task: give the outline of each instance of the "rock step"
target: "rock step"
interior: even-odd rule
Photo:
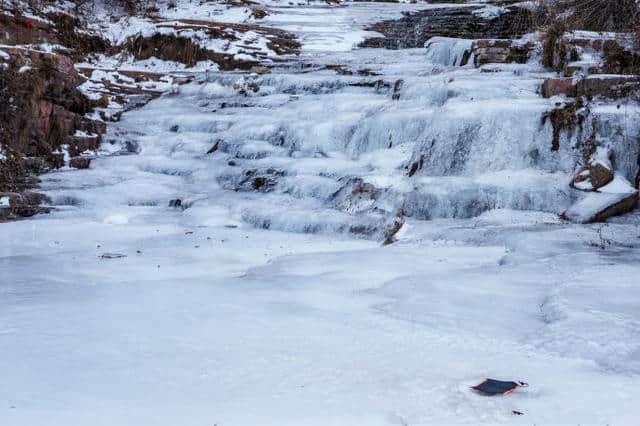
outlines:
[[[531,12],[526,9],[518,7],[509,7],[497,17],[489,18],[473,13],[479,11],[483,6],[465,6],[461,7],[451,7],[425,10],[407,14],[402,19],[382,21],[366,29],[383,34],[383,38],[377,37],[368,39],[361,43],[361,47],[399,49],[423,47],[430,38],[438,36],[454,38],[473,39],[508,39],[521,37],[528,30],[523,26],[517,26],[517,22],[525,22]]]
[[[481,39],[473,42],[472,47],[472,52],[474,56],[474,65],[478,67],[485,64],[498,63],[498,64],[511,63],[526,63],[529,57],[529,53],[533,47],[533,43],[523,43],[519,40],[503,39]]]
[[[640,77],[636,76],[618,75],[596,75],[583,78],[574,78],[570,77],[550,78],[545,80],[542,86],[542,94],[546,99],[555,96],[580,97],[583,96],[590,98],[599,96],[608,98],[617,99],[638,93],[640,86]]]

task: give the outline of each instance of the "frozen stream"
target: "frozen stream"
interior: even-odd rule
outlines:
[[[298,33],[304,44],[301,58],[292,58],[262,77],[238,73],[202,73],[194,82],[129,114],[109,129],[103,153],[88,170],[62,170],[43,177],[43,188],[57,205],[53,213],[0,226],[0,425],[183,426],[326,425],[636,425],[640,416],[640,218],[637,212],[604,225],[571,225],[556,217],[573,200],[566,187],[577,155],[567,146],[550,155],[551,129],[541,125],[538,117],[554,103],[535,93],[544,74],[535,65],[495,66],[494,72],[451,67],[447,55],[420,50],[349,49],[363,38],[365,25],[425,6],[356,2],[339,10],[311,7],[269,16],[266,23]],[[527,381],[531,386],[508,397],[490,398],[474,395],[468,388],[486,377]],[[382,236],[402,209],[408,217],[393,246],[381,246]],[[422,169],[409,178],[406,168],[424,155]],[[620,117],[612,112],[612,128]],[[177,198],[181,207],[168,207]]]

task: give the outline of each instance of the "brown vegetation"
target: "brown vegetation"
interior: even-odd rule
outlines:
[[[562,37],[568,32],[578,30],[605,32],[637,33],[638,48],[640,45],[640,9],[635,0],[539,0],[536,13],[532,14],[535,18],[534,27],[542,29],[544,33],[543,44],[543,66],[558,71],[563,70],[567,62],[578,60],[577,51]],[[616,41],[605,42],[602,48],[607,68],[606,72],[631,74],[640,72],[640,58],[636,53],[627,51]]]

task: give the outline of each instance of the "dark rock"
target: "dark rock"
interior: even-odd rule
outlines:
[[[117,253],[105,253],[100,256],[101,259],[117,259],[127,257],[125,254]]]
[[[396,241],[395,236],[401,229],[404,225],[405,221],[403,212],[400,211],[393,221],[390,227],[386,231],[384,236],[383,245],[388,245],[392,244]]]
[[[402,19],[382,21],[366,29],[383,34],[383,38],[376,37],[368,39],[361,43],[361,47],[371,47],[395,49],[416,48],[423,47],[428,40],[435,36],[470,39],[503,39],[518,38],[531,29],[524,25],[518,25],[518,23],[529,22],[531,12],[523,8],[515,7],[508,8],[506,12],[492,20],[472,13],[483,6],[477,7],[462,7],[430,9],[405,14]]]
[[[173,199],[169,201],[169,207],[174,208],[178,208],[182,207],[182,200],[180,199]]]
[[[400,79],[395,82],[393,90],[392,99],[393,100],[399,100],[401,95],[401,91],[404,81],[405,80]]]
[[[626,97],[638,93],[640,88],[640,77],[636,76],[593,76],[579,80],[576,85],[577,89],[577,96],[584,96],[588,98],[599,96],[616,99]]]
[[[91,158],[85,157],[72,157],[70,161],[69,166],[78,169],[88,169],[90,166],[91,160],[92,162]]]
[[[207,154],[211,154],[215,152],[219,149],[219,146],[221,141],[219,140],[217,140],[213,146],[207,151]]]
[[[0,193],[0,220],[8,220],[29,217],[42,213],[48,213],[51,209],[42,205],[50,202],[50,199],[43,194],[29,191],[26,191],[22,193]]]
[[[286,175],[284,171],[272,168],[268,168],[266,169],[254,169],[246,170],[243,174],[243,176],[239,182],[235,183],[232,187],[235,191],[253,191],[268,192],[273,191],[278,182],[278,178]],[[226,183],[224,187],[230,187]]]

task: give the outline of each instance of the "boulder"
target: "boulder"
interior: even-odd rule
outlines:
[[[587,163],[580,168],[570,184],[572,188],[584,191],[596,191],[610,183],[614,178],[614,174],[612,165],[610,161],[610,152],[606,149],[602,147],[598,147]]]
[[[486,64],[493,63],[526,63],[532,46],[530,43],[523,43],[517,40],[503,39],[481,39],[474,42],[472,46],[472,50],[474,57],[474,63],[476,67]]]
[[[613,180],[614,176],[612,171],[599,162],[593,165],[588,164],[581,167],[576,175],[573,179],[570,185],[572,188],[584,191],[596,191],[600,188],[603,187]]]
[[[77,169],[87,169],[90,167],[91,159],[92,158],[84,157],[72,157],[70,161],[69,166]]]
[[[50,201],[45,195],[39,193],[28,191],[21,193],[0,193],[0,221],[5,220],[29,217],[39,213],[48,213],[50,209],[41,205]]]
[[[574,204],[566,211],[562,215],[563,218],[579,223],[585,223],[602,222],[611,217],[627,213],[634,209],[638,202],[638,191],[625,179],[620,176],[615,176],[611,182],[603,187],[597,192],[590,192]]]

